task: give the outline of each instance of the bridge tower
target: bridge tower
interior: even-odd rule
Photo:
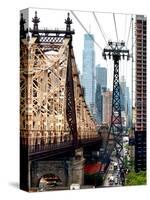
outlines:
[[[122,152],[123,148],[123,140],[122,142],[123,136],[122,122],[121,115],[121,108],[120,93],[119,74],[119,62],[123,57],[123,60],[126,56],[128,61],[129,59],[129,49],[128,51],[125,47],[125,43],[123,41],[121,42],[113,42],[109,41],[108,44],[108,48],[104,48],[103,52],[103,56],[105,60],[108,56],[108,58],[113,60],[114,64],[113,84],[112,106],[111,122],[110,129],[108,137],[108,140],[105,152],[105,153],[107,157],[107,154],[111,155],[112,150],[115,149],[116,155],[117,160],[119,165],[121,178],[122,182],[122,185],[124,185],[124,168]],[[109,149],[108,148],[109,139],[112,137],[113,141],[113,147]],[[109,154],[108,152],[109,150]]]
[[[29,191],[33,185],[32,179],[37,178],[32,176],[32,172],[36,172],[36,167],[40,161],[56,160],[62,162],[63,157],[68,164],[68,172],[72,178],[70,182],[79,182],[82,184],[83,179],[82,174],[83,166],[84,161],[83,150],[91,150],[91,146],[97,149],[101,144],[101,136],[97,134],[96,123],[91,115],[87,105],[86,104],[81,86],[72,43],[73,35],[75,32],[71,27],[72,21],[69,14],[69,12],[65,21],[66,27],[65,29],[42,29],[39,24],[40,20],[35,10],[35,14],[32,19],[33,27],[29,27],[26,23],[27,19],[24,19],[23,14],[21,12],[20,27],[20,164],[20,169],[21,173],[20,180],[20,185],[21,189]],[[65,170],[67,171],[67,166]]]
[[[73,50],[72,43],[72,34],[71,29],[72,19],[71,21],[70,16],[69,12],[66,21],[65,19],[66,29],[66,37],[70,39],[69,42],[68,60],[67,67],[66,84],[66,113],[67,119],[71,134],[73,137],[73,143],[76,148],[78,142],[77,131],[76,115],[75,104],[74,86],[73,80],[72,65],[72,54]]]

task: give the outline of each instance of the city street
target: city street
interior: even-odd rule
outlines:
[[[112,160],[107,170],[105,178],[104,185],[106,187],[111,186],[109,187],[116,186],[121,186],[120,181],[120,174],[118,169],[118,165],[116,169],[114,166],[114,164],[118,162],[115,161],[115,158],[113,158],[113,162]]]

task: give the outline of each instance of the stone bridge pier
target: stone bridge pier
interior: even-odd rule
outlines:
[[[71,157],[66,160],[61,160],[63,159],[57,160],[49,160],[35,161],[31,161],[30,164],[30,175],[29,173],[30,180],[29,187],[32,188],[39,188],[39,184],[41,179],[44,175],[47,175],[52,174],[58,176],[62,183],[61,187],[68,187],[73,183],[77,183],[81,185],[85,184],[84,183],[84,164],[83,149],[81,148],[76,150],[75,149],[75,153],[74,157]]]

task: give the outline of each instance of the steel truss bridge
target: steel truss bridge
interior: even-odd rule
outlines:
[[[21,148],[26,149],[26,153],[29,160],[33,160],[41,157],[45,158],[47,156],[54,155],[84,146],[93,145],[100,142],[102,140],[101,136],[97,133],[96,127],[96,123],[89,110],[84,98],[83,90],[81,86],[72,44],[73,35],[75,31],[71,29],[72,21],[68,13],[67,19],[65,20],[66,28],[65,30],[43,30],[38,27],[40,20],[37,16],[37,12],[35,12],[35,16],[32,20],[33,24],[33,28],[25,29],[25,20],[22,13],[21,15],[20,26],[20,116],[21,138]]]

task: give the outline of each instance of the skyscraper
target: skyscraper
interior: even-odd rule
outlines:
[[[103,93],[103,123],[107,123],[109,125],[111,124],[111,120],[112,110],[112,93],[111,91],[107,91]]]
[[[131,127],[131,100],[130,96],[129,87],[126,87],[126,97],[127,101],[125,109],[126,110],[127,118],[127,127]]]
[[[98,124],[102,123],[103,115],[103,98],[102,93],[106,91],[107,89],[107,69],[103,67],[99,66],[101,65],[99,63],[96,67],[96,88],[95,99],[96,115],[96,119]]]
[[[123,121],[127,122],[124,125],[126,128],[129,127],[130,111],[129,113],[130,109],[130,106],[129,108],[130,104],[129,89],[126,85],[126,81],[124,77],[125,76],[122,76],[120,82],[119,80],[120,86],[120,97],[121,105],[121,109],[123,120]]]
[[[107,69],[105,67],[101,67],[99,63],[96,67],[96,84],[100,84],[102,88],[105,87],[103,88],[107,88]]]
[[[94,103],[95,95],[95,83],[94,79],[95,75],[94,76],[95,68],[95,56],[94,43],[93,38],[94,40],[94,35],[90,34],[85,34],[84,37],[84,42],[83,59],[83,68],[82,83],[84,88],[85,94],[85,99],[88,106],[92,114],[93,114]]]
[[[126,82],[124,78],[124,76],[122,76],[120,82],[119,80],[120,86],[120,97],[121,107],[121,111],[125,111],[126,97]]]
[[[136,35],[136,87],[135,104],[136,112],[135,133],[135,171],[146,170],[146,117],[146,69],[146,65],[147,57],[146,53],[147,53],[146,47],[147,39],[147,20],[145,16],[141,15],[137,15],[136,18],[136,31],[135,29]]]
[[[98,82],[96,86],[95,100],[96,114],[96,120],[98,124],[101,124],[102,120],[102,112],[103,114],[102,105],[102,91],[101,86]]]

